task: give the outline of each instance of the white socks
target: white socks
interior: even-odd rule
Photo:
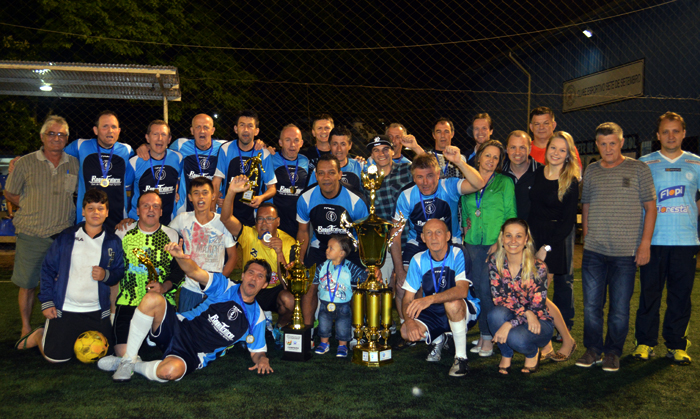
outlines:
[[[125,356],[130,358],[135,361],[137,359],[139,350],[143,342],[148,335],[153,325],[154,317],[148,316],[136,308],[133,316],[130,325]]]
[[[455,347],[455,358],[467,359],[467,346],[466,319],[463,320],[456,322],[449,321],[451,331],[452,331]]]
[[[156,371],[158,366],[163,360],[154,360],[156,361],[144,362],[137,362],[135,366],[134,371],[141,374],[147,378],[152,381],[163,382],[167,382],[168,380],[161,379],[157,376]]]

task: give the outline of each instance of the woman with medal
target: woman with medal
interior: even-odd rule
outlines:
[[[490,290],[487,257],[496,250],[496,243],[500,229],[504,221],[517,216],[513,181],[500,173],[502,165],[502,157],[506,154],[501,142],[491,139],[480,146],[475,157],[476,167],[483,179],[487,182],[485,187],[473,194],[462,196],[461,201],[461,212],[465,249],[472,264],[471,277],[477,298],[481,301],[482,314],[479,319],[480,337],[476,345],[470,351],[482,357],[490,357],[493,353],[492,331],[488,328],[487,315],[493,307]]]
[[[552,318],[547,311],[547,266],[540,260],[535,258],[534,245],[527,223],[521,219],[511,218],[504,223],[499,233],[496,252],[489,259],[488,268],[492,297],[494,306],[488,314],[488,322],[494,334],[493,339],[499,346],[502,356],[499,366],[499,373],[505,375],[510,374],[511,362],[515,351],[527,356],[521,373],[530,374],[538,371],[540,357],[539,349],[551,340],[553,329]]]
[[[366,271],[345,258],[352,250],[352,243],[347,235],[335,235],[329,239],[326,254],[327,260],[317,268],[314,283],[318,284],[318,294],[321,304],[318,314],[318,334],[321,340],[315,350],[315,354],[326,354],[329,350],[329,340],[334,321],[336,337],[339,342],[336,357],[345,358],[348,354],[347,344],[352,338],[352,309],[351,305],[352,293],[351,281],[354,276],[360,276],[359,284],[368,277]]]

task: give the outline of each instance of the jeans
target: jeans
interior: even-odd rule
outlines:
[[[481,313],[479,319],[479,324],[480,334],[483,339],[491,340],[492,336],[492,332],[489,327],[488,314],[494,307],[489,278],[487,256],[490,245],[471,245],[465,243],[464,248],[468,255],[471,261],[471,274],[467,272],[467,278],[472,281],[476,297],[480,300],[481,308]]]
[[[333,323],[335,320],[335,336],[338,341],[350,341],[352,338],[352,313],[351,302],[343,303],[335,303],[336,308],[334,312],[329,312],[327,308],[328,302],[320,300],[320,308],[318,314],[318,336],[322,338],[331,338]]]
[[[607,256],[588,250],[584,250],[582,262],[582,277],[584,312],[584,346],[598,354],[605,353],[621,356],[623,348],[629,329],[630,300],[634,289],[635,274],[637,268],[634,256],[616,257]],[[609,287],[609,310],[607,322],[608,329],[604,345],[603,340],[603,312],[606,300],[606,291]]]
[[[575,226],[565,240],[566,252],[566,264],[569,272],[565,275],[554,275],[552,284],[554,293],[552,301],[559,309],[568,329],[572,329],[575,316],[573,282],[574,282],[573,269],[573,259],[575,236]]]
[[[512,358],[515,351],[516,352],[523,354],[528,358],[532,358],[536,356],[539,348],[545,346],[550,340],[554,329],[551,321],[540,320],[540,334],[535,334],[529,331],[527,322],[511,329],[507,338],[506,343],[498,343],[499,348],[503,357]],[[495,334],[503,324],[515,318],[515,314],[509,309],[503,306],[495,306],[490,312],[488,316],[488,321],[491,329]]]

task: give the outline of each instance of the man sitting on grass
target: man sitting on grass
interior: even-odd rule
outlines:
[[[205,367],[227,348],[240,341],[245,341],[255,365],[248,370],[257,370],[259,374],[273,373],[266,355],[265,330],[265,316],[255,300],[257,293],[269,283],[272,271],[269,264],[264,260],[254,259],[245,264],[240,285],[234,284],[221,273],[213,273],[203,270],[183,252],[181,244],[169,243],[164,247],[175,259],[187,276],[203,286],[207,299],[191,311],[184,313],[175,313],[173,306],[168,304],[164,296],[158,293],[146,293],[132,317],[124,358],[109,356],[100,359],[97,366],[104,371],[114,371],[113,380],[118,382],[129,381],[135,370],[150,380],[161,382],[180,380],[184,375]],[[139,359],[138,350],[146,337],[164,352],[163,360],[144,362]]]

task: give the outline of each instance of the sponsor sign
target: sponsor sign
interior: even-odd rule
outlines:
[[[564,82],[563,87],[563,112],[567,112],[601,105],[644,95],[644,59],[636,61],[586,76]]]

